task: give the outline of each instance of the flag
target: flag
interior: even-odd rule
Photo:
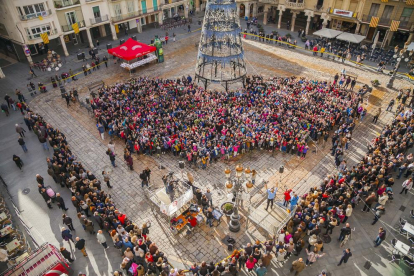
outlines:
[[[387,3],[389,1],[387,0],[381,0],[381,2]]]
[[[39,20],[43,20],[43,17],[41,16],[38,17]]]
[[[371,18],[370,25],[368,26],[372,27],[376,27],[378,26],[379,18],[380,17],[374,17],[374,16]]]
[[[116,34],[117,33],[119,33],[119,29],[118,25],[115,25]]]
[[[390,31],[397,31],[400,23],[400,21],[392,20],[390,27]]]
[[[73,29],[75,34],[78,34],[79,32],[79,27],[78,23],[74,23],[73,25],[72,23],[72,27]]]
[[[48,44],[49,43],[48,34],[47,33],[44,33],[40,34],[40,35],[42,39],[44,44]]]

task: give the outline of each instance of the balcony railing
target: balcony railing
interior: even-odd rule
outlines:
[[[134,18],[153,13],[156,13],[159,9],[160,8],[153,9],[155,8],[153,8],[149,9],[141,10],[125,14],[115,15],[117,16],[112,17],[112,21],[115,22]]]
[[[80,4],[80,0],[55,0],[54,3],[55,8],[60,9],[58,8],[62,8],[69,7],[74,5],[78,5]]]
[[[167,5],[179,2],[186,1],[184,0],[164,0],[164,5]]]
[[[397,28],[408,30],[410,30],[412,23],[408,21],[400,21],[399,27]]]
[[[29,35],[26,37],[30,40],[32,40],[40,38],[40,35],[42,34],[31,34],[33,35]],[[52,35],[57,34],[57,29],[51,29],[51,30],[47,32],[48,36]]]
[[[327,9],[321,5],[315,5],[314,7],[314,11],[321,12],[322,12]]]
[[[102,0],[85,0],[85,2],[91,2],[100,1]]]
[[[384,26],[389,26],[391,22],[391,19],[387,18],[380,18],[378,24]]]
[[[102,22],[108,21],[109,20],[109,16],[108,15],[104,15],[104,16],[93,18],[90,19],[91,25],[98,24]]]
[[[62,31],[64,32],[68,32],[73,30],[72,25],[62,25]],[[81,28],[85,27],[85,23],[83,19],[82,21],[77,22],[79,27],[80,28]]]
[[[51,10],[46,10],[48,11],[43,11],[36,13],[28,15],[20,15],[21,20],[24,21],[25,21],[38,18],[40,16],[44,17],[48,16],[52,13]]]
[[[286,0],[285,3],[286,6],[291,9],[303,9],[305,6],[304,0],[290,1],[292,0]]]
[[[373,15],[365,15],[367,14],[363,15],[361,21],[363,22],[370,23],[371,19],[372,19]]]
[[[259,2],[261,3],[272,4],[276,5],[279,4],[279,0],[260,0]]]

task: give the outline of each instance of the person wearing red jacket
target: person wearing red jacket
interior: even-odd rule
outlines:
[[[289,202],[291,198],[290,193],[291,195],[292,189],[287,189],[284,193],[284,201],[283,205],[286,207],[287,207]]]

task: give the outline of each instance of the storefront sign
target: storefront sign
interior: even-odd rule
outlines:
[[[351,11],[342,10],[338,9],[334,9],[333,12],[333,14],[346,17],[351,17],[353,16],[353,12]]]

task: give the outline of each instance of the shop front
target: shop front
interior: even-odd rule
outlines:
[[[352,33],[354,33],[356,29],[357,25],[357,19],[354,17],[355,15],[353,11],[342,10],[338,9],[334,9],[331,14],[331,19],[332,17],[330,28],[341,31]]]

